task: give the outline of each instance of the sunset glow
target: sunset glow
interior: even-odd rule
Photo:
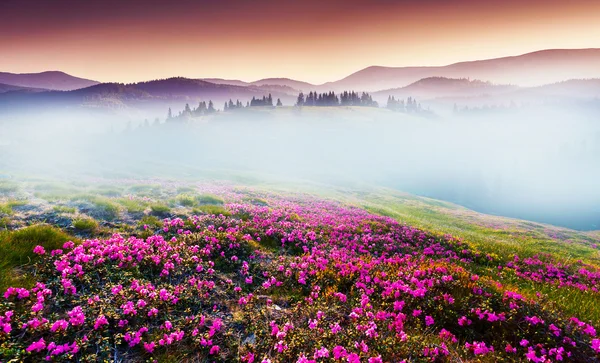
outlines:
[[[0,5],[0,70],[21,73],[57,69],[82,77],[103,81],[129,82],[174,76],[235,78],[250,81],[267,77],[289,77],[316,83],[336,80],[365,67],[373,65],[398,66],[425,65],[444,65],[459,61],[511,56],[548,48],[600,48],[600,2],[587,0],[568,1],[466,1],[399,1],[379,0],[370,2],[348,1],[317,1],[287,2],[226,0],[216,3],[205,1],[153,2],[151,7],[144,1],[23,1],[3,1]]]

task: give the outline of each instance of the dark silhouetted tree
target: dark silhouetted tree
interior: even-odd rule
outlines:
[[[305,102],[304,95],[302,92],[300,92],[297,98],[296,106],[303,106]]]

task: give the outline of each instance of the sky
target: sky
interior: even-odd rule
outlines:
[[[177,76],[196,78],[214,77],[250,81],[268,77],[288,77],[318,84],[339,79],[368,66],[404,66],[443,65],[461,61],[516,55],[544,49],[571,48],[600,48],[600,1],[596,0],[369,0],[274,0],[165,1],[111,0],[0,0],[0,71],[20,73],[59,70],[76,76],[102,81],[131,82]]]

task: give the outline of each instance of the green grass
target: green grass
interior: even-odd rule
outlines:
[[[46,225],[36,225],[13,231],[0,231],[0,291],[4,291],[7,287],[17,285],[17,286],[26,285],[31,279],[17,268],[30,263],[38,257],[33,252],[33,248],[38,245],[43,246],[48,253],[53,249],[61,248],[64,242],[75,239],[57,228]]]
[[[152,215],[160,217],[166,217],[171,211],[170,207],[164,204],[160,203],[155,203],[150,206]]]
[[[191,187],[187,186],[181,186],[183,187],[178,187],[176,190],[177,194],[193,194],[195,191],[195,189]]]
[[[62,183],[52,182],[47,182],[33,185],[34,195],[39,198],[44,199],[48,201],[67,200],[75,194],[80,192],[80,188],[70,185]]]
[[[64,213],[69,214],[76,213],[77,209],[75,207],[71,207],[62,205],[55,205],[54,207],[53,205],[53,210],[58,213]]]
[[[118,197],[122,195],[121,191],[120,191],[116,189],[103,189],[98,191],[98,194],[102,196],[111,197]]]
[[[477,213],[453,204],[415,197],[406,198],[387,195],[370,195],[361,200],[361,206],[373,213],[391,217],[401,222],[429,231],[444,234],[450,234],[463,239],[484,253],[494,254],[504,260],[508,260],[515,254],[526,258],[541,253],[546,253],[550,254],[559,261],[567,261],[573,259],[579,259],[598,265],[600,264],[600,253],[591,246],[584,233],[507,218],[490,216]],[[547,229],[563,232],[573,242],[567,243],[562,240],[550,237],[547,233]]]
[[[97,221],[93,219],[89,218],[81,218],[73,221],[73,225],[76,230],[82,231],[86,231],[90,232],[96,230],[99,226]]]
[[[268,206],[268,202],[265,200],[261,198],[255,197],[247,197],[242,199],[244,200],[244,201],[251,204],[259,206]]]
[[[403,223],[431,232],[441,234],[450,234],[463,240],[481,252],[490,254],[499,260],[490,266],[472,265],[466,266],[474,273],[492,278],[506,286],[510,286],[521,293],[535,299],[537,291],[547,296],[549,308],[554,308],[575,317],[600,324],[600,308],[596,294],[573,288],[559,288],[546,284],[542,284],[518,278],[512,274],[498,274],[497,265],[505,263],[516,254],[523,258],[542,253],[548,254],[557,261],[565,263],[576,260],[581,260],[596,266],[600,265],[600,252],[590,246],[594,243],[593,234],[580,232],[526,221],[480,214],[452,204],[413,196],[407,196],[384,192],[362,195],[352,201],[373,213],[394,218]],[[563,236],[560,238],[551,237],[554,235]]]
[[[19,189],[19,185],[16,183],[8,181],[1,181],[0,184],[0,194],[7,194],[17,192]]]
[[[72,201],[86,201],[92,203],[96,209],[93,213],[97,214],[104,219],[109,220],[113,220],[117,218],[120,212],[120,208],[118,204],[107,198],[91,194],[80,194],[72,197],[71,198]]]
[[[196,201],[200,204],[216,205],[220,205],[224,204],[224,200],[221,198],[217,196],[209,194],[203,194],[196,197]]]
[[[12,215],[14,212],[14,208],[19,206],[23,206],[27,204],[27,202],[23,200],[12,200],[4,203],[0,203],[0,214],[8,215]]]
[[[158,228],[162,227],[163,224],[162,221],[155,216],[143,216],[138,223],[139,226],[148,225],[149,227]]]
[[[128,191],[133,194],[135,194],[141,196],[159,196],[161,192],[161,186],[158,184],[139,184],[137,185],[133,185],[128,188]]]
[[[119,204],[124,207],[127,212],[129,213],[140,214],[144,212],[147,207],[149,203],[142,200],[136,199],[132,199],[122,198],[115,201]]]
[[[0,204],[0,215],[12,215],[13,212],[12,207],[11,207],[6,203],[2,203],[4,204]]]
[[[231,214],[230,212],[226,210],[223,206],[211,204],[205,204],[193,209],[193,214],[206,214],[217,215],[221,214],[225,216],[230,216]]]
[[[196,199],[192,196],[185,194],[180,194],[175,197],[175,199],[176,203],[182,206],[188,207],[192,207],[196,205],[197,205],[197,203]]]

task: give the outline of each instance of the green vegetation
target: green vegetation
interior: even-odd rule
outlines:
[[[590,245],[594,241],[583,233],[575,231],[552,226],[506,218],[481,214],[453,204],[414,196],[399,195],[391,191],[390,194],[372,194],[363,198],[360,203],[363,207],[373,213],[394,218],[402,222],[425,230],[442,234],[451,234],[466,241],[482,252],[496,255],[506,261],[516,254],[522,257],[529,257],[542,253],[547,253],[561,261],[568,261],[575,258],[584,260],[591,263],[600,264],[600,253]],[[567,240],[571,243],[563,243]]]
[[[224,200],[221,198],[217,196],[210,194],[203,194],[196,197],[196,201],[200,204],[207,204],[220,205],[224,204]]]
[[[162,221],[155,216],[143,216],[138,223],[139,227],[140,226],[146,225],[153,228],[158,228],[162,227],[163,223]]]
[[[191,187],[187,186],[180,186],[182,187],[177,187],[176,192],[179,194],[191,194],[195,192],[195,189]]]
[[[19,267],[32,262],[37,257],[33,252],[33,248],[39,244],[49,251],[53,249],[61,248],[64,242],[75,239],[69,235],[54,227],[47,225],[35,225],[18,230],[12,231],[0,231],[0,272],[0,291],[4,291],[9,286],[20,286],[25,285],[30,281],[28,276]]]
[[[7,194],[16,192],[20,189],[19,188],[18,184],[13,182],[7,181],[0,181],[0,194]]]
[[[75,207],[71,207],[62,205],[55,205],[54,207],[53,205],[53,210],[58,213],[65,213],[69,214],[76,213],[77,209]]]
[[[147,207],[149,203],[145,201],[138,199],[134,199],[122,198],[115,201],[122,206],[123,206],[128,213],[139,214],[143,213]]]
[[[49,201],[64,200],[68,199],[75,194],[80,192],[80,188],[70,185],[62,183],[52,182],[47,182],[45,183],[40,183],[33,186],[35,196]]]
[[[120,191],[116,189],[102,189],[98,191],[98,194],[103,196],[110,197],[117,197],[121,196],[121,191]]]
[[[73,225],[76,230],[82,231],[86,231],[90,232],[96,230],[99,226],[97,221],[93,219],[89,218],[81,218],[73,221]]]
[[[161,186],[158,184],[139,184],[137,185],[133,185],[128,188],[128,191],[133,194],[135,194],[139,196],[159,196],[161,191]]]
[[[94,210],[90,211],[90,214],[97,216],[98,218],[102,218],[108,220],[113,220],[117,218],[120,210],[119,205],[115,203],[111,200],[107,198],[95,195],[89,194],[82,194],[74,196],[70,199],[73,201],[86,201],[92,203],[94,206]]]
[[[600,252],[591,245],[598,242],[584,233],[557,227],[507,218],[481,214],[453,204],[419,197],[404,195],[394,192],[387,192],[362,195],[359,203],[370,212],[394,218],[403,223],[441,235],[450,234],[463,240],[474,249],[497,258],[503,264],[511,260],[517,255],[521,258],[545,255],[554,260],[567,264],[579,260],[598,266],[600,262]],[[532,298],[536,298],[536,292],[543,292],[556,307],[570,314],[593,321],[600,321],[600,313],[596,294],[574,288],[557,288],[549,285],[520,279],[505,274],[498,276],[497,262],[486,267],[482,266],[475,272],[482,276],[493,278],[507,286],[512,286]]]
[[[243,198],[244,201],[251,204],[259,206],[268,206],[268,202],[264,199],[257,197],[246,197],[248,198]]]
[[[230,216],[231,214],[230,212],[226,210],[223,206],[211,204],[204,204],[206,205],[201,205],[196,208],[193,209],[193,214],[206,214],[217,215],[221,214],[225,216]]]
[[[0,214],[11,215],[13,214],[14,210],[14,208],[19,206],[23,206],[27,204],[27,202],[23,200],[12,200],[5,203],[0,203]]]
[[[166,217],[171,211],[170,207],[165,204],[159,203],[155,203],[150,206],[152,215],[160,217]]]
[[[300,187],[279,185],[276,190],[290,197],[302,199],[310,197],[299,192],[303,191],[321,198],[336,200],[365,209],[372,213],[393,218],[402,223],[419,228],[439,237],[448,234],[461,239],[470,249],[490,258],[469,266],[469,272],[502,284],[503,288],[513,290],[535,300],[538,292],[544,295],[544,305],[547,309],[578,317],[586,321],[600,322],[600,310],[597,299],[597,293],[567,286],[559,287],[518,277],[511,271],[499,272],[499,267],[513,260],[516,254],[521,258],[538,256],[542,258],[572,266],[578,260],[596,266],[600,265],[600,232],[585,233],[563,228],[525,221],[481,214],[450,203],[406,194],[386,189],[369,189],[357,191],[342,188],[331,189],[308,186]],[[164,188],[157,184],[110,187],[73,186],[61,183],[13,184],[1,182],[0,193],[8,189],[11,193],[29,187],[34,189],[37,196],[46,200],[36,213],[46,213],[49,208],[59,214],[73,214],[79,211],[83,216],[71,221],[69,216],[57,217],[51,221],[66,227],[71,223],[77,234],[105,238],[117,232],[125,236],[134,235],[142,239],[161,232],[163,225],[162,218],[189,215],[220,215],[250,221],[251,215],[242,211],[234,215],[224,207],[225,201],[222,197],[211,194],[195,195],[196,189],[185,186]],[[15,213],[13,208],[26,205],[27,201],[4,198],[0,206],[0,292],[8,286],[29,286],[33,280],[28,276],[29,262],[37,257],[31,251],[37,243],[49,249],[60,247],[63,242],[73,238],[57,229],[44,224],[15,230],[30,222],[22,217],[30,213]],[[239,196],[238,201],[255,206],[277,206],[276,200],[268,193],[251,191],[246,187],[235,188],[231,190]],[[253,250],[260,250],[266,253],[279,253],[280,240],[264,237],[261,241],[247,241]],[[286,218],[293,223],[302,223],[302,218],[296,213],[290,213]],[[125,193],[136,192],[135,197],[124,197]],[[113,221],[100,228],[99,221]],[[261,186],[272,191],[275,187],[265,184]],[[188,208],[172,209],[180,205]],[[121,209],[129,214],[120,215]],[[139,198],[142,194],[152,198]],[[292,254],[303,252],[288,250]]]
[[[192,207],[196,205],[197,204],[196,199],[192,196],[185,194],[179,194],[181,195],[177,195],[175,199],[177,204],[187,207]]]

